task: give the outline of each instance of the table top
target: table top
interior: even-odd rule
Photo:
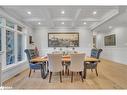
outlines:
[[[32,59],[31,62],[43,62],[48,61],[48,58],[45,56],[41,56],[43,57],[37,57]],[[99,62],[101,60],[91,57],[85,57],[84,60],[86,62]],[[62,61],[68,62],[72,60],[71,59],[70,56],[67,55],[62,57]]]

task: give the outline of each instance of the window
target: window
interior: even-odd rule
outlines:
[[[22,38],[22,34],[19,34],[18,32],[17,39],[17,49],[18,53],[17,51],[18,55],[17,53],[17,59],[18,61],[22,61],[23,57],[23,51]]]
[[[27,40],[24,38],[26,38],[26,34],[24,32],[24,28],[22,26],[15,24],[12,20],[12,22],[9,20],[5,18],[1,17],[0,18],[0,51],[1,51],[3,46],[4,47],[6,48],[3,48],[3,51],[5,51],[3,55],[3,57],[6,59],[2,62],[3,66],[2,68],[6,68],[6,66],[10,66],[10,65],[14,66],[12,64],[22,63],[23,62],[19,62],[22,61],[26,58],[24,58],[25,52],[24,54],[24,49],[26,45],[24,44],[27,44],[23,41]]]
[[[6,21],[6,26],[14,29],[14,23],[10,22],[11,21]]]
[[[15,62],[15,58],[14,49],[14,32],[6,30],[6,63],[7,65],[12,64]]]

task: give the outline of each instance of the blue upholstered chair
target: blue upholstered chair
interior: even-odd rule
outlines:
[[[29,62],[30,72],[29,72],[29,77],[30,77],[31,73],[32,70],[34,70],[35,73],[35,70],[37,70],[40,69],[41,70],[41,73],[42,73],[42,70],[41,70],[41,64],[38,63],[37,65],[36,63],[33,63],[30,61],[32,58],[38,57],[38,55],[37,53],[36,50],[33,49],[25,49],[25,51],[24,51],[26,54],[27,55],[27,58]],[[42,74],[41,75],[42,75]]]
[[[98,76],[97,67],[98,62],[89,62],[87,63],[86,64],[86,69],[91,69],[92,72],[93,70],[94,68],[96,72],[97,77]],[[93,57],[99,59],[100,55],[103,50],[101,49],[92,49],[91,52],[91,57]]]

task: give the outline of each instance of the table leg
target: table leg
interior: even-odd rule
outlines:
[[[40,64],[41,66],[41,76],[43,79],[43,68],[42,64]]]
[[[84,73],[83,78],[86,79],[86,63],[84,61]]]
[[[41,65],[41,76],[44,80],[46,78],[48,74],[48,70],[46,64],[48,63],[44,63],[42,64]]]

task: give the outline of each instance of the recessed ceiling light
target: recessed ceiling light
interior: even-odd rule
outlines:
[[[96,15],[98,13],[95,11],[93,11],[93,15]]]
[[[60,23],[63,24],[64,24],[64,22]]]
[[[85,22],[82,24],[86,25],[88,23]]]
[[[31,15],[31,12],[29,11],[28,10],[27,14]]]
[[[38,22],[39,25],[42,23]]]
[[[107,27],[110,29],[112,29],[112,26]]]
[[[61,11],[61,14],[65,14],[65,11]]]

